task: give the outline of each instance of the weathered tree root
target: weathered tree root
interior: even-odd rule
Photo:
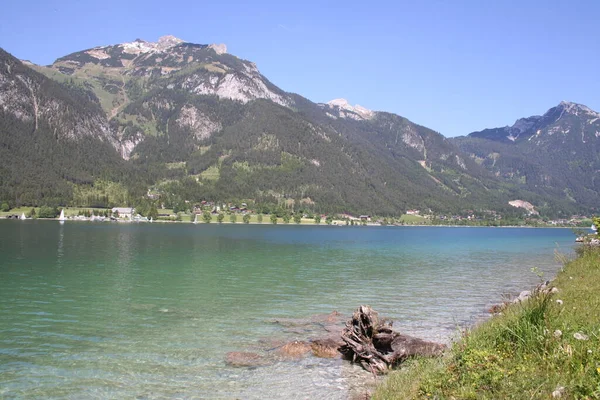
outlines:
[[[379,320],[378,313],[367,306],[360,306],[353,314],[352,319],[347,322],[342,334],[342,339],[344,343],[339,349],[345,358],[355,363],[360,363],[365,369],[374,373],[385,373],[391,368],[398,365],[410,357],[417,356],[440,356],[446,346],[444,345],[401,334],[391,329],[392,323],[384,319]]]

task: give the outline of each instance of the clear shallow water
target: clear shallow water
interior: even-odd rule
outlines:
[[[346,398],[360,370],[338,360],[318,359],[285,360],[254,368],[232,368],[224,362],[229,351],[263,351],[274,340],[306,340],[306,332],[283,329],[274,319],[303,318],[336,310],[348,316],[359,304],[369,304],[383,316],[393,318],[395,329],[432,340],[445,341],[460,327],[484,318],[487,308],[507,294],[526,289],[540,281],[529,269],[536,266],[549,278],[561,267],[554,259],[554,250],[570,253],[575,238],[569,229],[366,227],[262,226],[235,225],[64,223],[49,221],[0,221],[0,398]]]

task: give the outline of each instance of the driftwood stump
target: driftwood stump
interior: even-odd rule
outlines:
[[[401,334],[391,329],[392,323],[384,319],[380,320],[377,313],[368,306],[360,306],[354,313],[351,320],[346,323],[346,327],[342,332],[342,339],[344,343],[339,350],[345,357],[353,362],[361,364],[365,369],[374,373],[383,373],[410,357],[417,356],[438,356],[444,351],[445,345],[440,344]]]

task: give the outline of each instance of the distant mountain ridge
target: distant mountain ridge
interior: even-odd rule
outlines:
[[[584,105],[563,101],[558,105],[550,109],[542,116],[534,116],[518,119],[511,127],[495,128],[471,133],[467,136],[478,138],[487,139],[505,142],[509,141],[514,142],[521,140],[528,139],[532,136],[538,136],[538,138],[545,134],[550,135],[557,133],[569,134],[570,130],[569,123],[567,120],[566,125],[559,121],[564,117],[575,117],[584,120],[591,129],[582,128],[581,131],[582,135],[591,134],[596,137],[600,136],[600,113],[597,112]]]
[[[478,132],[474,132],[465,137],[452,138],[454,143],[491,172],[507,181],[518,183],[537,193],[584,206],[594,208],[598,207],[598,197],[600,193],[600,114],[584,105],[563,101],[540,116],[533,116],[517,120],[514,125],[501,128],[486,129]]]

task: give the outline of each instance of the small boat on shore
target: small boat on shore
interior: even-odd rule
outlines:
[[[20,218],[22,220],[26,220],[27,219],[24,213],[23,212]]]
[[[62,209],[60,215],[58,219],[61,223],[65,223],[63,222],[67,220],[66,219],[64,212],[64,209]]]

